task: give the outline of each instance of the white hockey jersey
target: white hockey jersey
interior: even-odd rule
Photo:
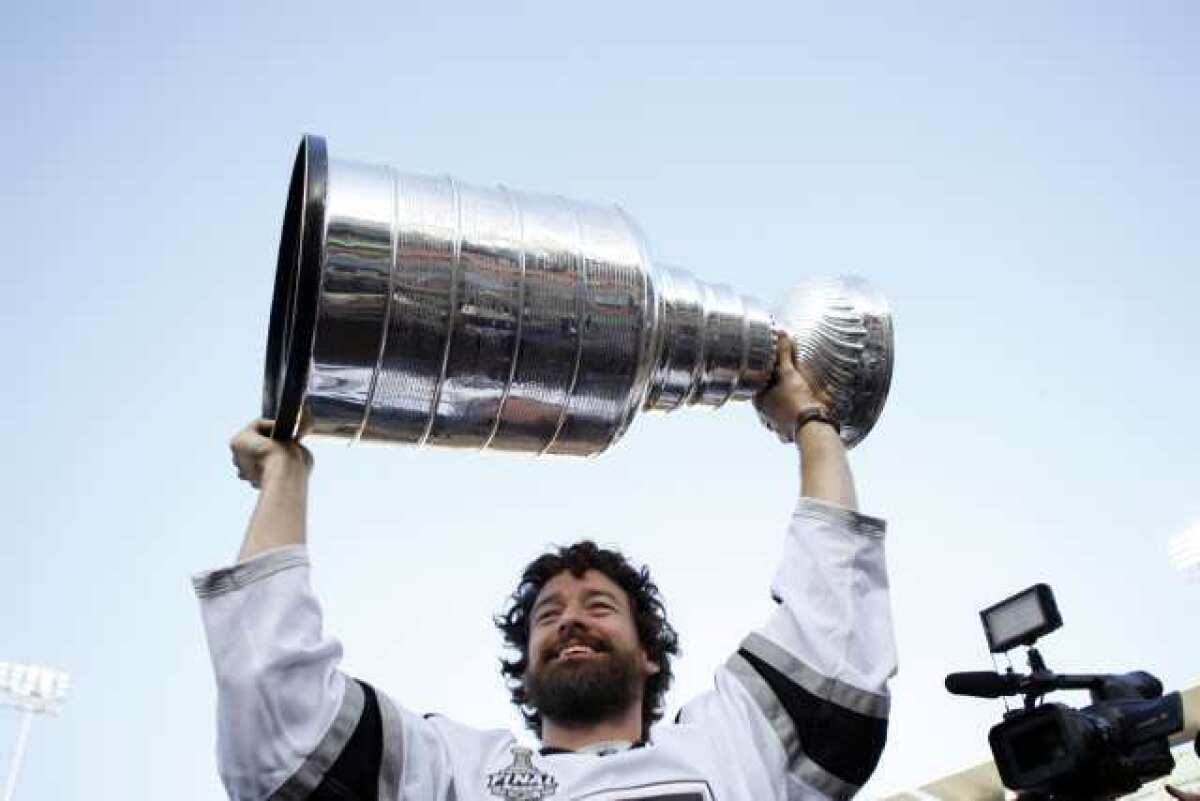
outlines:
[[[771,589],[778,606],[762,629],[749,635],[716,674],[715,688],[686,704],[673,723],[661,722],[644,745],[576,753],[537,752],[521,747],[507,730],[478,731],[441,717],[414,714],[377,689],[338,672],[342,646],[322,631],[320,606],[311,588],[306,550],[300,545],[266,552],[238,565],[194,576],[218,686],[218,764],[228,795],[237,801],[354,799],[358,801],[764,801],[851,797],[872,773],[885,741],[889,700],[886,683],[896,668],[884,557],[882,521],[811,499],[800,499]]]

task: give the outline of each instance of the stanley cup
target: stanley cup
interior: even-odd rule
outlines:
[[[848,446],[868,434],[886,399],[893,363],[892,324],[886,304],[862,280],[850,278],[809,284],[794,291],[778,324],[760,303],[727,287],[705,283],[682,270],[655,265],[638,225],[619,208],[512,190],[471,186],[447,177],[429,177],[329,157],[323,138],[306,135],[295,159],[283,224],[266,352],[263,410],[279,440],[312,434],[359,441],[586,456],[602,453],[622,436],[640,409],[668,411],[689,405],[719,406],[730,400],[749,400],[770,382],[775,361],[775,330],[784,329],[793,339],[799,367],[828,402]]]

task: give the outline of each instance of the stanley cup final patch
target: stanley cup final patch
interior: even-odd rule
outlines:
[[[491,794],[507,801],[539,801],[555,794],[558,788],[558,782],[552,775],[537,768],[532,761],[532,749],[516,746],[510,748],[513,758],[512,764],[498,771],[488,774],[487,785]]]

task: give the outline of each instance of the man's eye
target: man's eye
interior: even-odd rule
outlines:
[[[543,610],[536,615],[534,619],[535,624],[540,624],[554,618],[558,611],[554,609],[550,609],[548,610]]]
[[[609,603],[603,602],[595,602],[590,605],[591,611],[598,613],[608,613],[615,612],[615,607]]]

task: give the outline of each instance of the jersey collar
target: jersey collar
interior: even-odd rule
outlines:
[[[548,756],[560,754],[593,754],[599,756],[605,756],[646,746],[646,742],[642,740],[635,741],[621,740],[610,740],[590,744],[582,748],[575,750],[549,746],[541,748],[538,753],[543,756]]]

